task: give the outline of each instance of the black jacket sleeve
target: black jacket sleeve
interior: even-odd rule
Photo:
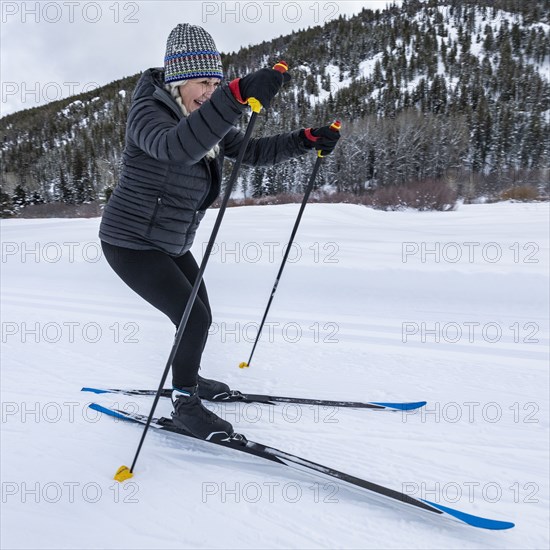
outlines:
[[[208,102],[195,111],[177,121],[167,108],[153,97],[145,97],[133,103],[128,114],[127,127],[127,138],[154,159],[164,162],[176,162],[189,165],[199,162],[211,148],[217,144],[232,130],[246,108],[235,100],[228,86],[224,85],[215,91]]]
[[[242,162],[247,165],[262,166],[273,165],[301,155],[311,150],[303,144],[299,134],[301,131],[297,130],[292,132],[277,134],[272,136],[260,138],[251,138],[249,142]],[[226,135],[223,141],[224,147],[224,155],[230,158],[236,158],[244,137],[244,133],[236,128],[232,128]]]

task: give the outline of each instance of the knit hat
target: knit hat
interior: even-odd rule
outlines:
[[[210,77],[223,78],[223,69],[220,55],[210,34],[201,27],[184,23],[176,26],[171,32],[168,38],[164,62],[166,83],[201,77]]]

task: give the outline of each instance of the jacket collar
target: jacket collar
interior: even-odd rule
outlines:
[[[184,116],[181,110],[168,91],[164,89],[164,68],[151,68],[144,71],[135,89],[133,99],[137,99],[142,97],[151,96],[165,105],[180,119]]]
[[[184,116],[180,108],[170,95],[169,92],[162,88],[155,86],[155,89],[153,93],[154,98],[168,106],[178,117],[180,119]]]

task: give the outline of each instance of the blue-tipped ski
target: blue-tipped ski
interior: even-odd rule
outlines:
[[[225,433],[212,434],[205,443],[217,445],[255,456],[326,479],[337,482],[361,491],[368,495],[383,498],[385,502],[394,501],[404,504],[409,505],[411,510],[425,512],[436,518],[445,518],[454,520],[467,525],[490,530],[503,530],[513,528],[514,523],[489,519],[466,513],[422,499],[416,499],[406,494],[336,470],[297,456],[247,439],[242,434],[233,434],[229,436]],[[89,408],[116,418],[144,424],[148,421],[146,416],[108,408],[92,403]],[[150,427],[195,439],[192,435],[178,428],[168,418],[153,418]]]
[[[233,402],[238,401],[248,403],[260,403],[274,405],[278,403],[287,403],[333,407],[359,408],[377,410],[400,411],[407,411],[417,409],[426,405],[426,401],[412,402],[364,402],[342,401],[276,396],[260,394],[244,394],[235,390],[217,395],[215,399],[211,399],[211,401],[220,402]],[[105,393],[114,393],[128,395],[155,395],[157,390],[145,390],[103,389],[85,387],[80,390],[98,394]],[[171,393],[171,389],[163,389],[160,397],[170,397]]]

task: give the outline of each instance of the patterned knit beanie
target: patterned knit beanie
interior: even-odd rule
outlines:
[[[165,82],[167,83],[201,77],[210,77],[223,78],[223,69],[220,55],[210,34],[198,26],[183,23],[176,26],[171,32],[168,38],[164,62],[165,70]]]

